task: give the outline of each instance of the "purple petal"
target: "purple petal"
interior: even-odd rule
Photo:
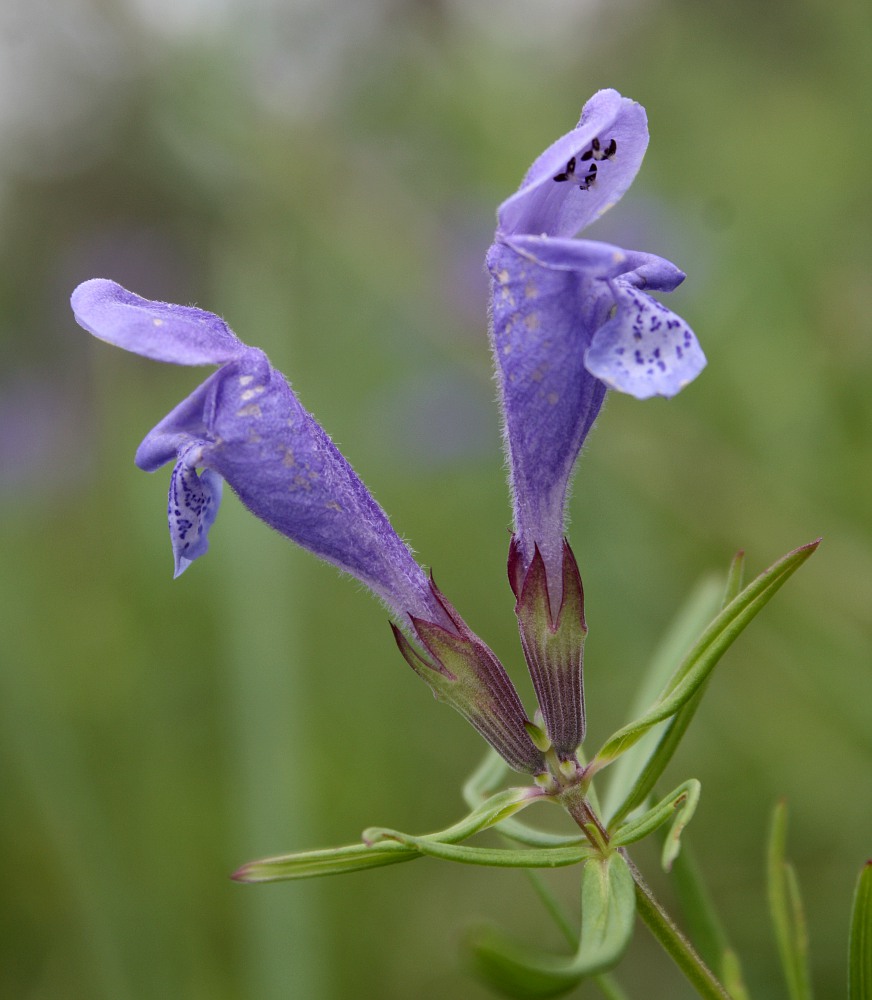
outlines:
[[[538,236],[521,235],[503,238],[499,241],[515,251],[517,255],[539,265],[552,269],[570,271],[585,271],[592,277],[606,278],[619,275],[635,265],[628,262],[628,252],[616,246],[596,241]],[[629,256],[647,257],[647,255],[634,255]]]
[[[444,613],[433,598],[426,576],[362,482],[314,418],[303,408],[282,375],[270,366],[263,352],[247,347],[243,356],[221,368],[149,433],[137,453],[137,464],[150,470],[191,448],[197,448],[196,465],[213,470],[226,480],[249,510],[284,535],[362,581],[403,619],[410,613],[443,623]]]
[[[606,283],[584,270],[572,271],[542,266],[498,243],[489,250],[488,265],[493,278],[492,345],[500,389],[509,462],[518,542],[528,566],[538,545],[550,578],[560,578],[566,493],[570,475],[583,442],[602,405],[606,387],[586,369],[583,356],[597,327],[606,319],[613,300]]]
[[[223,483],[220,476],[209,470],[204,471],[201,477],[197,475],[196,466],[200,458],[199,449],[191,448],[176,464],[172,472],[168,500],[168,521],[175,562],[175,577],[179,576],[196,559],[208,550],[208,532],[216,517],[221,497]]]
[[[685,279],[685,273],[669,261],[656,255],[634,251],[624,251],[625,255],[626,272],[620,275],[620,282],[645,290],[668,292],[675,290]]]
[[[137,451],[136,463],[150,472],[177,458],[171,478],[169,518],[177,575],[207,549],[207,533],[216,513],[221,481],[226,480],[244,503],[257,516],[301,546],[356,577],[376,593],[404,623],[410,614],[452,629],[449,617],[430,589],[429,580],[370,493],[315,419],[303,408],[283,376],[271,366],[262,351],[243,345],[218,317],[198,309],[145,300],[110,281],[94,280],[79,286],[71,297],[79,324],[102,339],[151,358],[183,364],[224,364],[148,433]]]
[[[517,193],[503,203],[498,212],[499,230],[504,235],[524,234],[571,237],[617,202],[632,182],[639,168],[648,143],[647,119],[643,107],[611,90],[603,90],[594,95],[585,105],[578,126],[553,144],[534,162]],[[616,145],[613,154],[607,153],[612,142]],[[574,173],[567,173],[574,157]]]
[[[216,387],[223,379],[222,371],[214,373],[147,434],[137,450],[134,463],[144,471],[153,472],[174,459],[193,442],[204,444],[208,434],[206,415],[213,412]]]
[[[659,302],[639,290],[628,281],[617,279],[612,284],[617,310],[614,316],[597,331],[585,356],[585,364],[590,373],[603,381],[609,388],[616,389],[642,399],[657,395],[672,397],[695,378],[707,363],[694,334],[683,320]]]
[[[222,320],[214,314],[192,307],[147,300],[126,290],[115,282],[103,279],[92,279],[78,286],[72,294],[71,303],[76,318],[80,325],[98,338],[130,351],[155,360],[185,365],[219,364],[237,357],[246,349]]]

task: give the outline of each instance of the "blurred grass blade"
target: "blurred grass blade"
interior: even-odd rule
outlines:
[[[768,890],[770,909],[781,961],[791,1000],[811,1000],[812,995],[808,964],[808,942],[807,927],[800,897],[795,871],[785,857],[787,821],[787,810],[784,802],[778,802],[773,813],[768,852]]]
[[[854,897],[849,948],[849,1000],[872,1000],[872,859],[864,865],[859,877]]]
[[[619,852],[606,857],[590,859],[585,865],[582,883],[582,922],[579,947],[575,955],[564,957],[534,952],[524,946],[512,943],[496,930],[482,931],[472,943],[473,962],[477,972],[491,985],[510,997],[525,998],[553,997],[568,992],[583,979],[613,967],[621,958],[631,939],[635,915],[635,893],[633,880],[626,862]]]
[[[711,622],[721,605],[724,585],[722,576],[709,575],[698,582],[675,617],[661,641],[642,679],[631,709],[631,718],[640,716],[656,699],[705,627]],[[619,805],[626,800],[646,760],[654,749],[658,736],[665,724],[654,727],[617,761],[611,770],[603,799],[602,815],[608,820],[617,814]]]
[[[700,689],[721,657],[738,636],[781,586],[817,548],[819,539],[787,554],[762,573],[736,596],[718,615],[696,643],[658,700],[643,716],[614,733],[595,757],[591,766],[595,771],[609,764],[635,744],[656,724],[676,714]]]
[[[739,958],[731,946],[701,875],[689,845],[684,843],[672,869],[681,909],[686,922],[689,935],[704,961],[716,973],[733,1000],[750,1000],[743,979]]]
[[[700,783],[695,779],[689,779],[644,814],[615,831],[611,838],[611,844],[615,846],[623,846],[640,840],[671,820],[671,826],[665,840],[662,855],[662,865],[665,871],[669,871],[680,850],[680,834],[692,817],[697,805],[701,789]]]

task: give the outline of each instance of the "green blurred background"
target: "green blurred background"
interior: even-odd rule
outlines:
[[[317,882],[241,887],[227,877],[240,863],[268,854],[353,841],[371,823],[425,832],[460,816],[459,785],[482,754],[477,734],[431,697],[394,650],[383,611],[361,588],[255,522],[228,495],[206,557],[175,583],[165,523],[166,471],[147,477],[131,463],[138,440],[206,374],[157,365],[98,343],[74,325],[67,298],[79,280],[104,275],[150,297],[197,304],[222,314],[245,341],[263,347],[350,459],[468,621],[499,653],[526,692],[504,566],[509,515],[486,333],[487,288],[482,266],[498,203],[514,190],[535,155],[572,125],[593,91],[611,85],[647,106],[652,140],[636,185],[590,234],[674,259],[689,277],[668,303],[694,326],[710,361],[704,375],[672,402],[611,397],[587,446],[571,502],[571,537],[584,574],[590,630],[586,674],[591,744],[621,724],[648,655],[693,582],[745,547],[752,571],[820,534],[825,543],[724,661],[669,776],[701,778],[704,796],[689,834],[757,996],[781,996],[763,886],[765,832],[774,800],[785,795],[792,811],[789,844],[809,905],[815,983],[820,997],[843,995],[849,902],[855,875],[872,850],[872,361],[870,260],[870,10],[865,0],[769,2],[490,0],[369,0],[314,2],[219,0],[5,0],[0,17],[0,403],[0,547],[2,566],[0,995],[31,1000],[487,997],[464,971],[460,946],[466,929],[490,917],[534,943],[559,948],[559,938],[521,874],[424,862]],[[680,998],[692,995],[641,928],[618,978],[633,997]],[[673,891],[646,847],[637,856],[670,907]],[[568,902],[577,894],[577,872],[565,869],[553,883]]]

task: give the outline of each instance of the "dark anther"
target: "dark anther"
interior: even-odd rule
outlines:
[[[604,147],[597,136],[592,140],[590,149],[581,154],[580,158],[583,162],[591,159],[598,161],[606,159],[610,159],[615,155],[617,148],[617,143],[615,139],[610,139]]]
[[[565,172],[562,172],[554,176],[553,180],[559,182],[564,182],[574,175],[576,164],[576,159],[574,156],[568,161]]]
[[[597,167],[595,163],[592,163],[588,169],[588,171],[583,181],[579,185],[579,190],[588,190],[595,180],[597,172]]]

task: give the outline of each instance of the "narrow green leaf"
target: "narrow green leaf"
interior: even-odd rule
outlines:
[[[729,569],[722,599],[722,607],[726,607],[742,590],[744,580],[745,560],[745,554],[744,550],[739,550],[732,559]]]
[[[787,822],[787,812],[785,802],[779,802],[773,813],[768,852],[768,891],[770,910],[782,966],[791,1000],[811,1000],[812,995],[808,964],[808,934],[795,871],[785,858]]]
[[[247,863],[231,877],[240,882],[267,882],[317,877],[377,867],[415,859],[420,856],[417,851],[395,841],[389,841],[373,846],[357,844],[336,848],[303,852],[269,858]]]
[[[610,822],[610,826],[619,821],[645,803],[678,747],[693,717],[705,691],[708,681],[705,681],[696,693],[675,715],[667,724],[661,735],[656,747],[636,779],[625,800],[616,810]],[[659,726],[651,731],[657,733]],[[624,760],[621,756],[618,765]]]
[[[644,752],[656,741],[656,745],[630,787],[629,780],[629,770],[622,786],[626,791],[624,801],[611,812],[610,825],[614,824],[632,812],[646,801],[672,758],[698,708],[710,679],[710,674],[697,691],[675,715],[670,721],[657,724],[634,746],[616,762],[614,770],[618,771],[628,760],[634,765],[636,761],[644,760]],[[715,602],[715,593],[708,595],[711,601],[707,608],[701,600],[698,606],[698,633],[717,610],[722,610],[733,601],[741,590],[744,567],[744,551],[739,551],[734,557],[729,568],[725,585],[721,594],[719,609]],[[691,644],[688,638],[684,648]],[[652,700],[653,694],[644,704]],[[708,617],[702,618],[707,611]]]
[[[631,718],[641,715],[657,698],[702,631],[713,619],[720,607],[724,585],[722,577],[711,575],[698,582],[673,620],[658,646],[644,674],[631,709]],[[646,761],[656,745],[659,734],[666,724],[662,723],[655,726],[618,760],[610,770],[608,783],[603,799],[603,815],[610,821],[628,814],[629,809],[623,810],[618,817],[618,807],[627,797]],[[635,804],[641,804],[645,796]]]
[[[669,871],[675,858],[679,854],[681,833],[692,817],[698,803],[701,787],[697,779],[689,779],[641,816],[618,828],[612,836],[610,841],[613,846],[623,846],[638,841],[671,820],[671,827],[665,839],[662,854],[662,864],[665,871]]]
[[[858,879],[854,897],[850,935],[849,958],[849,1000],[872,1000],[872,860],[866,862]]]
[[[585,865],[582,889],[582,932],[579,952],[576,957],[576,965],[584,967],[588,972],[612,967],[622,956],[631,939],[635,915],[635,887],[627,862],[618,851],[605,858],[594,859]]]
[[[582,923],[579,947],[575,955],[564,957],[539,953],[509,941],[497,930],[482,932],[472,944],[475,967],[483,978],[509,996],[523,998],[540,998],[558,996],[570,990],[582,980],[612,967],[619,961],[631,940],[635,913],[635,891],[632,876],[623,857],[617,851],[606,858],[592,858],[586,862],[582,882]]]
[[[499,823],[515,813],[544,798],[538,791],[527,787],[506,789],[483,800],[463,819],[442,831],[427,835],[427,838],[452,843],[458,842]],[[365,834],[364,840],[375,839]]]
[[[817,548],[819,539],[789,553],[758,576],[719,614],[704,632],[655,704],[640,718],[614,733],[595,757],[591,766],[596,770],[608,765],[642,738],[654,725],[674,715],[696,694],[726,650],[781,586]]]
[[[422,854],[454,862],[495,867],[544,868],[564,867],[581,862],[591,857],[594,850],[586,840],[576,846],[538,849],[486,848],[445,842],[427,837],[417,837],[397,831],[384,829],[376,831],[380,837],[394,839],[402,845],[411,847]]]
[[[307,878],[348,872],[413,860],[423,853],[409,843],[403,843],[398,839],[387,839],[376,843],[355,844],[336,848],[295,853],[251,862],[239,869],[232,877],[241,882],[263,882]],[[523,788],[505,790],[485,800],[466,817],[449,828],[430,835],[430,839],[453,843],[463,840],[493,825],[512,813],[537,801],[535,790]],[[376,830],[369,836],[364,838],[373,842],[381,831]]]

